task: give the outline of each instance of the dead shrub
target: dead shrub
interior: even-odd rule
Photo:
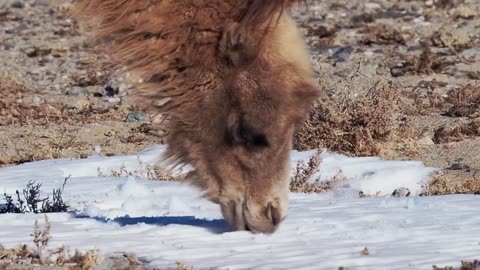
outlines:
[[[394,54],[388,58],[390,58],[390,67],[391,75],[395,77],[410,75],[428,75],[437,73],[441,73],[446,67],[455,63],[449,61],[444,57],[440,57],[432,52],[430,45],[424,43],[422,51],[419,55],[408,55]]]
[[[451,127],[444,125],[437,129],[434,134],[433,140],[435,144],[439,144],[453,142],[458,142],[466,139],[475,137],[480,136],[480,118],[476,118],[467,123],[457,127]]]
[[[416,62],[416,72],[419,74],[426,74],[428,75],[434,73],[440,73],[442,69],[446,64],[444,63],[445,61],[436,55],[432,53],[432,51],[430,46],[425,46],[424,45],[423,50],[418,59]]]
[[[475,42],[471,41],[462,41],[446,30],[442,29],[443,30],[436,31],[433,33],[429,40],[431,45],[435,47],[444,48],[448,48],[453,52],[460,52],[466,49],[471,48],[476,46]]]
[[[449,9],[454,8],[464,3],[464,0],[434,0],[433,3],[436,8],[445,9]]]
[[[157,164],[147,164],[143,162],[139,157],[138,160],[138,166],[134,169],[129,170],[124,164],[117,169],[113,169],[109,171],[102,170],[100,167],[97,168],[98,176],[103,177],[125,177],[132,176],[136,178],[141,178],[150,180],[165,181],[179,181],[187,176],[188,173],[174,172],[161,165]]]
[[[423,80],[417,83],[416,87],[403,89],[401,91],[401,106],[401,112],[407,115],[429,115],[433,112],[441,113],[448,109],[446,99],[442,93],[442,89],[446,87],[448,83],[442,81],[438,81],[435,79],[430,80]]]
[[[479,260],[475,260],[473,261],[461,261],[461,265],[459,268],[455,268],[451,266],[439,267],[435,265],[432,266],[432,269],[435,270],[456,270],[454,269],[463,270],[480,270],[480,262]]]
[[[464,171],[456,173],[448,170],[443,170],[445,171],[438,172],[431,176],[426,191],[423,195],[433,196],[434,195],[464,194],[480,194],[480,172],[472,172],[468,173]]]
[[[463,261],[461,262],[462,266],[461,265],[461,270],[480,270],[480,262],[479,260],[475,260],[473,261]]]
[[[7,125],[7,119],[10,115],[14,115],[16,109],[14,105],[17,99],[22,97],[27,91],[27,86],[16,79],[12,77],[5,75],[1,75],[0,78],[0,125]]]
[[[48,250],[48,244],[51,237],[51,226],[46,215],[43,228],[40,227],[39,223],[35,220],[34,229],[32,234],[34,246],[35,248],[31,249],[27,245],[23,244],[14,249],[8,249],[0,245],[0,266],[6,265],[16,269],[15,266],[23,266],[24,267],[19,269],[36,269],[40,266],[53,267],[63,267],[60,269],[77,270],[86,270],[93,269],[98,263],[98,257],[95,251],[88,251],[84,253],[77,251],[71,257],[68,253],[68,251],[64,246],[57,250]]]
[[[467,117],[479,112],[480,112],[480,86],[476,85],[469,84],[459,89],[454,89],[449,91],[447,101],[452,104],[452,107],[448,110],[447,115],[453,117]]]
[[[375,22],[376,19],[375,14],[367,13],[363,13],[361,14],[352,16],[350,20],[352,25],[352,27],[360,25],[364,25],[366,24]]]
[[[106,83],[108,78],[109,73],[102,72],[98,70],[92,69],[88,69],[85,73],[80,75],[76,74],[72,75],[72,79],[73,83],[74,86],[85,87],[91,86],[102,85]]]
[[[395,128],[395,115],[398,109],[397,104],[399,96],[395,89],[392,88],[389,83],[383,84],[378,83],[366,96],[357,99],[349,98],[342,100],[331,98],[326,98],[320,101],[316,104],[303,125],[296,134],[294,138],[294,148],[298,150],[319,149],[326,148],[334,152],[349,153],[349,154],[370,156],[379,154],[381,148],[380,144],[391,139],[392,132]]]
[[[395,45],[399,44],[402,45],[406,45],[407,41],[413,37],[412,33],[404,31],[400,31],[390,26],[383,24],[376,24],[376,25],[368,27],[359,32],[365,35],[359,42],[362,44],[367,45],[377,44],[382,45]]]
[[[306,30],[306,37],[308,37],[307,41],[308,45],[314,47],[331,46],[335,43],[336,34],[338,30],[336,27],[327,25],[316,25],[309,22],[304,22],[298,25],[302,28]]]
[[[440,111],[445,108],[445,103],[443,97],[438,93],[431,91],[424,92],[414,91],[411,96],[413,99],[413,107],[411,108],[406,107],[406,112],[412,115],[426,115],[431,114],[432,111]]]
[[[452,46],[452,45],[456,43],[456,39],[455,38],[451,33],[447,32],[439,31],[435,31],[430,38],[430,43],[431,41],[432,46],[443,48],[447,48]]]
[[[326,181],[318,182],[313,179],[314,175],[319,171],[321,162],[320,151],[317,151],[315,155],[312,156],[306,164],[302,161],[298,162],[294,173],[292,176],[290,183],[290,192],[313,193],[318,193],[327,191],[333,189],[337,184],[345,179],[340,173],[336,175],[333,179]]]
[[[11,213],[43,213],[64,212],[68,211],[69,207],[63,200],[62,195],[66,184],[69,177],[66,177],[61,188],[55,189],[54,188],[51,201],[49,196],[41,198],[40,192],[41,184],[36,184],[31,180],[23,190],[23,199],[22,199],[18,190],[16,192],[16,202],[12,195],[8,195],[4,192],[4,199],[7,203],[0,207],[0,214]]]

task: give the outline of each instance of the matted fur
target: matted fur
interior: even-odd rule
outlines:
[[[237,229],[247,229],[257,232],[272,233],[286,216],[290,149],[294,128],[305,116],[319,91],[310,80],[312,74],[307,50],[293,21],[285,14],[284,9],[297,1],[269,0],[79,0],[73,14],[86,27],[86,31],[103,44],[115,64],[126,67],[143,79],[132,97],[135,103],[152,113],[165,113],[170,119],[167,157],[173,162],[192,165],[194,170],[190,176],[195,184],[203,188],[208,198],[221,205],[224,217]]]

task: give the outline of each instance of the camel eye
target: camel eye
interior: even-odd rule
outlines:
[[[226,135],[225,137],[226,143],[230,146],[243,146],[250,150],[268,147],[269,143],[267,138],[265,134],[259,132],[254,129],[243,123],[237,123],[226,131]]]
[[[251,147],[257,147],[259,148],[264,147],[268,147],[269,145],[268,141],[265,135],[263,134],[254,134],[249,142],[248,140],[247,143],[247,148],[250,144]]]

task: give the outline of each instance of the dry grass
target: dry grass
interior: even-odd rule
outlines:
[[[429,39],[431,46],[441,48],[449,48],[451,52],[459,52],[465,49],[475,47],[476,42],[462,40],[456,37],[447,30],[441,29],[442,30],[435,31]]]
[[[316,149],[321,149],[326,148],[334,152],[348,153],[359,156],[366,156],[377,155],[381,152],[382,144],[395,138],[395,129],[400,127],[396,120],[397,106],[399,99],[398,92],[387,83],[379,83],[366,96],[358,98],[345,98],[342,100],[331,98],[326,98],[318,102],[310,113],[304,124],[296,134],[294,140],[294,147],[299,150]]]
[[[383,45],[398,45],[396,44],[405,45],[407,41],[413,37],[412,33],[405,31],[400,31],[396,29],[391,26],[380,23],[370,27],[365,28],[362,32],[364,36],[360,43],[366,45],[378,44]]]
[[[428,196],[437,195],[462,194],[480,194],[480,171],[458,172],[449,170],[445,170],[432,175],[429,181],[428,186],[424,195],[430,195]]]
[[[454,8],[464,3],[464,0],[434,0],[433,2],[435,7],[437,8],[444,9],[449,9]]]
[[[446,87],[448,83],[433,79],[428,81],[426,80],[420,81],[416,86],[411,89],[402,91],[402,96],[404,97],[401,110],[408,115],[430,115],[433,113],[441,113],[445,116],[452,117],[466,117],[475,118],[480,116],[480,86],[478,85],[469,84],[452,89],[445,95],[438,90]]]
[[[444,125],[437,129],[434,134],[433,141],[437,144],[447,143],[452,142],[458,142],[466,139],[475,137],[480,136],[480,117],[471,120],[467,123],[457,127],[452,127]]]
[[[448,110],[447,115],[451,117],[470,117],[476,115],[480,116],[480,85],[475,85],[469,84],[458,89],[451,90],[448,94],[447,101],[453,106]]]
[[[457,268],[451,267],[453,266],[438,267],[434,265],[432,268],[434,270],[480,270],[480,262],[479,260],[475,260],[473,261],[461,261],[461,266]]]
[[[50,231],[51,227],[46,215],[45,217],[45,223],[42,229],[36,220],[33,233],[33,241],[35,248],[30,248],[24,244],[12,249],[7,249],[0,245],[0,269],[45,269],[49,268],[54,269],[83,270],[87,270],[91,269],[98,264],[98,259],[96,253],[93,251],[88,251],[84,253],[77,251],[71,256],[68,251],[64,246],[56,250],[48,250],[48,244],[51,237]]]
[[[411,116],[418,115],[429,115],[433,113],[433,112],[438,113],[445,111],[448,107],[444,96],[439,93],[438,89],[445,87],[449,84],[441,81],[437,81],[435,78],[431,80],[423,80],[418,82],[416,86],[410,89],[404,89],[402,92],[402,105],[401,109],[403,113]]]
[[[316,183],[313,178],[319,170],[321,162],[320,151],[316,151],[318,152],[310,158],[307,164],[302,161],[298,162],[296,169],[291,179],[290,184],[290,192],[313,193],[318,193],[328,191],[332,189],[345,179],[340,173],[336,175],[332,180]]]
[[[150,180],[165,181],[180,181],[186,177],[187,173],[175,173],[161,165],[157,164],[146,164],[139,159],[138,160],[138,165],[135,169],[129,170],[123,164],[119,169],[113,170],[105,170],[101,168],[97,168],[98,176],[103,177],[123,177],[132,176],[137,178],[141,178]]]
[[[403,55],[392,51],[388,57],[390,63],[389,63],[392,76],[395,77],[411,75],[427,75],[439,73],[442,73],[447,66],[454,64],[445,57],[441,57],[434,53],[428,43],[424,43],[421,53],[417,55],[407,54]]]

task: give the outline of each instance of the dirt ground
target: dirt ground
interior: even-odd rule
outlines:
[[[86,47],[84,38],[79,35],[75,23],[63,16],[69,7],[60,1],[13,1],[7,0],[0,3],[0,165],[15,164],[36,160],[56,158],[82,158],[100,152],[105,155],[114,155],[132,153],[154,144],[162,142],[164,130],[151,128],[151,120],[145,115],[132,109],[122,97],[130,87],[125,81],[127,76],[120,71],[116,73],[103,64],[105,58]]]
[[[354,0],[324,1],[314,0],[291,11],[306,36],[312,51],[312,61],[325,94],[295,139],[296,149],[324,148],[357,156],[378,155],[388,159],[415,159],[444,169],[435,179],[445,186],[447,181],[468,181],[474,187],[467,192],[480,192],[480,125],[480,2],[476,0],[415,0],[405,1],[383,0]],[[126,95],[131,89],[128,73],[110,68],[105,63],[105,57],[86,45],[85,38],[80,35],[76,23],[64,16],[70,7],[66,0],[2,0],[0,7],[0,166],[53,158],[82,158],[93,154],[114,155],[133,153],[150,145],[161,143],[166,132],[158,118],[150,117],[132,107]],[[437,194],[449,193],[438,189]]]
[[[388,159],[409,159],[419,160],[444,170],[431,178],[436,185],[432,189],[432,194],[459,193],[480,193],[480,88],[480,2],[473,0],[398,1],[382,0],[378,1],[310,1],[307,9],[300,7],[293,14],[303,28],[313,52],[312,63],[316,68],[319,83],[324,89],[326,96],[315,109],[296,139],[296,146],[301,149],[318,146],[353,155],[379,155]],[[470,187],[459,190],[446,188],[453,181],[460,182]]]

